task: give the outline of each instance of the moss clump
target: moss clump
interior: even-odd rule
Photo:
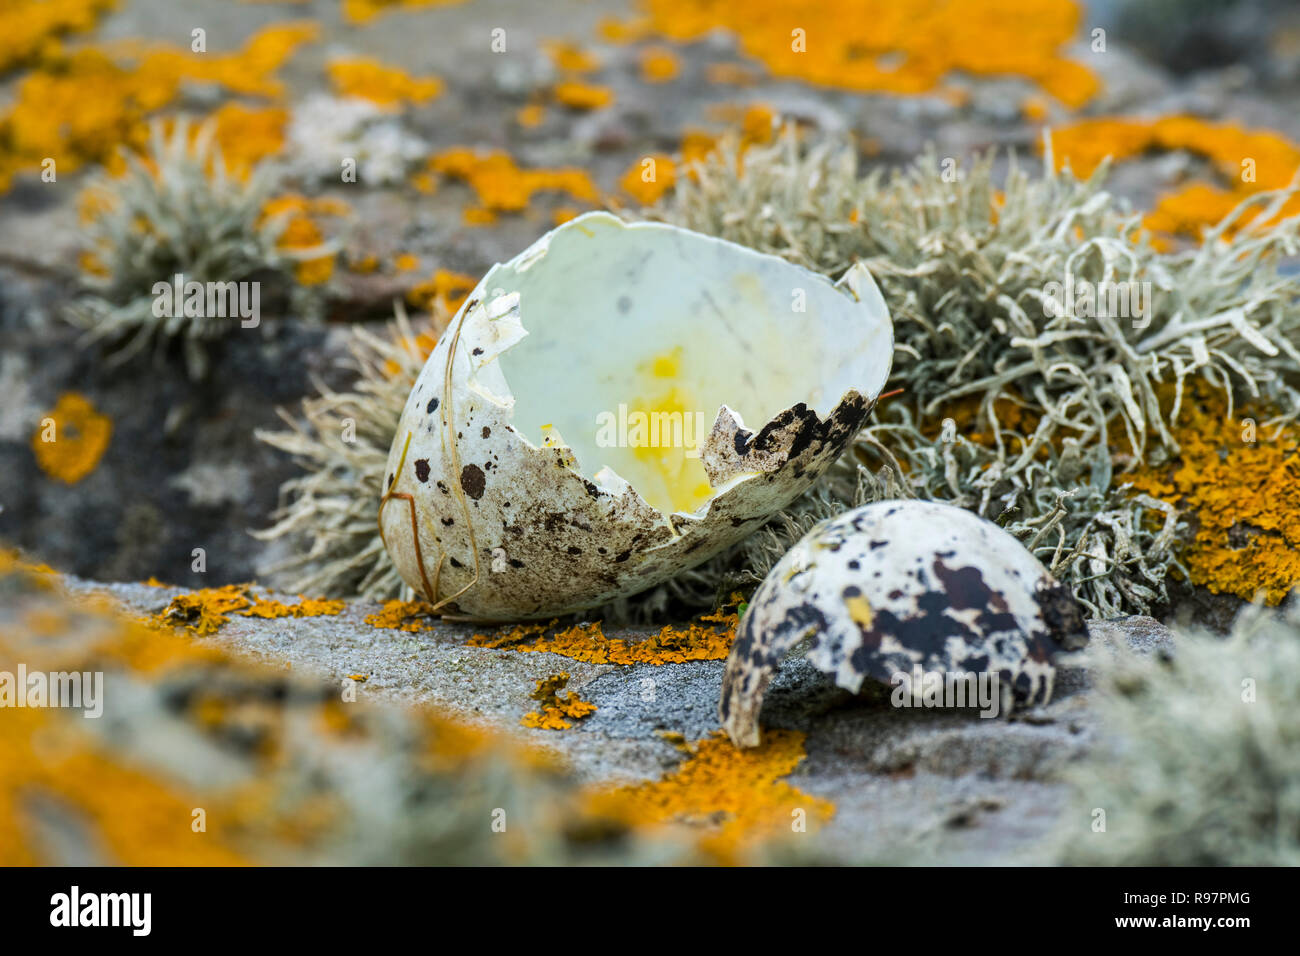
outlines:
[[[1281,612],[1246,608],[1226,640],[1199,633],[1183,633],[1172,658],[1138,657],[1128,652],[1096,663],[1096,704],[1102,720],[1103,738],[1090,757],[1068,774],[1076,796],[1072,810],[1062,819],[1061,861],[1071,864],[1130,865],[1295,865],[1300,862],[1300,726],[1294,717],[1300,705],[1300,605],[1293,604]],[[1099,810],[1104,811],[1104,831],[1095,828]]]

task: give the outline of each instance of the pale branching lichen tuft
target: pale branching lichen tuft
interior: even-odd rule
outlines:
[[[1177,567],[1188,524],[1172,505],[1126,487],[1125,470],[1167,460],[1180,451],[1171,428],[1187,386],[1205,386],[1224,394],[1230,416],[1234,396],[1256,398],[1277,411],[1275,422],[1296,417],[1300,396],[1283,375],[1300,361],[1300,278],[1278,272],[1281,261],[1296,251],[1300,219],[1235,230],[1243,207],[1206,233],[1201,246],[1173,252],[1155,249],[1141,228],[1141,217],[1103,189],[1104,166],[1085,182],[1064,174],[1029,175],[1012,160],[999,190],[990,158],[947,167],[938,156],[924,155],[909,170],[861,176],[854,147],[839,140],[803,143],[789,130],[773,146],[742,149],[733,141],[701,163],[650,216],[776,254],[835,278],[856,261],[866,262],[883,290],[897,329],[892,385],[905,391],[885,401],[838,469],[787,512],[741,546],[748,570],[761,575],[811,522],[870,499],[911,496],[953,502],[996,521],[1022,540],[1099,616],[1146,612],[1166,599],[1166,576]],[[1280,208],[1292,191],[1258,194],[1243,205]],[[1112,287],[1130,296],[1128,315],[1107,314]],[[1064,290],[1099,290],[1092,306]]]
[[[285,538],[304,545],[299,553],[268,572],[289,592],[319,592],[332,597],[362,596],[380,601],[403,594],[403,584],[384,547],[377,525],[386,459],[408,396],[434,344],[433,330],[447,324],[446,308],[435,302],[432,328],[420,335],[416,333],[400,308],[387,339],[358,326],[352,330],[350,367],[358,374],[351,391],[337,392],[318,382],[316,396],[303,401],[301,419],[279,410],[289,427],[288,431],[256,431],[257,438],[292,456],[306,472],[284,483],[274,526],[254,534],[263,540]]]
[[[71,306],[69,316],[96,340],[107,340],[113,347],[113,361],[122,361],[151,346],[158,350],[179,341],[191,377],[203,377],[210,367],[206,345],[236,329],[244,318],[228,296],[242,284],[258,282],[259,311],[271,301],[294,294],[292,271],[297,260],[322,255],[322,248],[290,251],[276,247],[288,217],[263,215],[273,184],[267,169],[258,167],[245,182],[228,174],[213,141],[215,126],[209,122],[196,130],[180,119],[169,126],[160,121],[152,124],[150,146],[145,156],[126,154],[126,170],[119,178],[102,173],[88,188],[83,201],[88,244],[83,255],[87,292]],[[204,308],[178,310],[166,301],[159,308],[160,283],[172,286],[178,274],[184,283],[196,282],[221,291],[221,308],[207,308],[211,295],[204,294]]]
[[[1294,866],[1300,863],[1300,726],[1294,718],[1300,707],[1300,606],[1294,602],[1280,610],[1246,607],[1226,640],[1204,633],[1181,633],[1172,656],[1092,650],[1096,686],[1092,693],[1102,724],[1100,738],[1087,759],[1066,772],[1075,796],[1060,824],[1060,861],[1071,865]]]

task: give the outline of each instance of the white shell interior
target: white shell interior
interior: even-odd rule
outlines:
[[[887,309],[873,282],[858,296],[783,260],[662,223],[627,224],[607,213],[591,213],[571,221],[510,262],[492,269],[476,293],[491,303],[518,301],[524,336],[502,329],[499,366],[504,378],[480,383],[493,391],[504,388],[514,399],[512,425],[532,443],[570,446],[582,474],[609,487],[618,483],[611,470],[661,512],[694,512],[713,496],[698,454],[723,404],[737,413],[748,428],[755,429],[801,401],[825,418],[851,388],[873,399],[888,376],[893,339]],[[545,256],[546,269],[533,268]]]

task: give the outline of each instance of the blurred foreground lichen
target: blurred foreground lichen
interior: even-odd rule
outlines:
[[[1101,718],[1102,736],[1087,759],[1067,772],[1074,794],[1072,809],[1062,818],[1060,860],[1068,864],[1205,866],[1216,865],[1296,866],[1300,861],[1300,725],[1294,717],[1300,708],[1300,604],[1292,604],[1280,611],[1246,608],[1226,640],[1199,632],[1181,632],[1172,657],[1091,650],[1095,688],[1090,695]]]
[[[132,620],[111,597],[74,589],[56,573],[0,548],[0,776],[0,865],[66,864],[153,865],[439,865],[736,862],[762,858],[773,838],[791,833],[791,808],[806,808],[808,832],[833,812],[832,804],[808,797],[782,781],[804,758],[801,734],[777,733],[764,749],[740,752],[725,741],[706,740],[661,780],[634,788],[578,782],[554,753],[457,714],[374,698],[358,673],[336,681],[231,652],[184,610],[199,604],[262,618],[261,599],[251,605],[240,589],[179,595],[153,621]],[[83,718],[84,697],[65,707],[30,703],[32,674],[89,676],[99,672],[98,719]],[[565,674],[538,688],[537,699],[567,719],[585,718],[595,707],[560,691]],[[295,613],[281,605],[269,614]]]

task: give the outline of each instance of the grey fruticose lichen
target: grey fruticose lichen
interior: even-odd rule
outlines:
[[[906,392],[882,405],[849,454],[781,518],[745,542],[736,564],[760,577],[815,520],[867,501],[897,496],[945,500],[997,521],[1028,545],[1095,615],[1146,612],[1163,600],[1184,522],[1169,504],[1125,489],[1123,469],[1140,462],[1158,463],[1178,450],[1170,429],[1187,383],[1200,380],[1225,394],[1261,397],[1289,419],[1300,409],[1300,396],[1289,379],[1300,366],[1300,276],[1278,270],[1297,247],[1300,219],[1235,229],[1248,206],[1262,207],[1257,222],[1267,223],[1289,193],[1261,193],[1206,234],[1200,246],[1169,252],[1154,247],[1141,229],[1141,219],[1103,189],[1105,166],[1086,182],[1064,173],[1031,176],[1013,162],[999,188],[989,159],[963,165],[953,182],[932,154],[902,172],[861,175],[852,143],[800,140],[788,133],[772,148],[725,148],[681,181],[674,196],[648,215],[778,255],[831,276],[860,261],[876,276],[895,321],[897,348],[891,383]],[[1138,296],[1140,314],[1105,314],[1115,287]],[[1101,290],[1100,303],[1061,294],[1066,286]]]
[[[260,325],[260,309],[274,295],[296,287],[290,274],[296,259],[317,257],[327,251],[323,246],[295,251],[291,257],[275,245],[286,224],[284,216],[265,218],[262,210],[274,183],[269,171],[258,167],[246,182],[228,177],[213,138],[216,128],[209,122],[195,131],[188,122],[179,119],[168,132],[160,121],[153,124],[147,158],[126,155],[127,171],[120,179],[102,174],[90,189],[102,202],[87,227],[88,247],[103,272],[86,278],[89,293],[76,301],[70,311],[73,319],[88,329],[91,340],[106,340],[114,345],[113,361],[122,361],[150,346],[160,348],[179,341],[190,376],[198,378],[210,371],[206,344],[247,322]],[[158,283],[172,284],[179,275],[182,288],[189,282],[222,289],[217,308],[205,307],[191,311],[159,307]],[[258,300],[252,311],[249,300],[254,288]],[[229,295],[239,296],[237,309]]]
[[[377,529],[378,501],[383,492],[384,467],[403,407],[426,359],[404,310],[399,312],[386,337],[355,327],[349,348],[352,368],[358,379],[350,391],[338,392],[318,382],[318,395],[303,402],[301,419],[280,410],[288,430],[257,430],[256,437],[298,460],[305,473],[286,482],[281,489],[281,501],[274,526],[254,533],[260,539],[305,542],[298,553],[266,570],[288,591],[380,600],[399,596],[404,585],[385,550]],[[429,331],[445,326],[448,318],[436,304]]]
[[[380,524],[389,553],[406,582],[436,609],[492,620],[546,617],[590,608],[657,584],[734,544],[809,487],[840,456],[862,427],[888,375],[893,343],[888,312],[867,270],[856,265],[838,285],[783,260],[668,225],[627,224],[607,213],[591,213],[566,223],[484,277],[441,339],[411,392],[389,456]]]

